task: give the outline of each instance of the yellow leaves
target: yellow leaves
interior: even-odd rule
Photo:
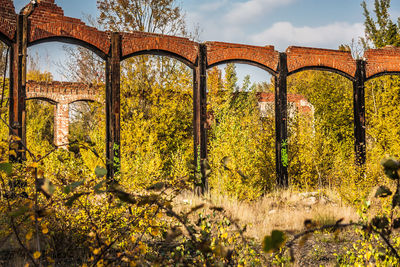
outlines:
[[[140,251],[138,252],[142,254],[146,253],[147,249],[147,247],[144,243],[140,242],[139,243],[139,244],[137,248],[137,250]]]
[[[97,248],[93,250],[93,254],[96,255],[98,255],[101,251],[101,249],[99,248]]]
[[[31,240],[33,235],[33,232],[31,231],[29,231],[26,235],[25,237],[27,241]]]
[[[55,260],[50,257],[47,257],[47,261],[50,263],[55,263]]]
[[[33,162],[27,167],[30,168],[38,168],[38,163],[37,162]]]
[[[11,135],[9,138],[9,141],[16,142],[21,141],[21,138],[19,136],[15,135]]]
[[[42,231],[43,234],[47,234],[49,231],[49,230],[46,225],[46,228],[43,228]]]
[[[15,150],[9,150],[9,156],[17,157],[17,155]]]
[[[35,253],[34,251],[33,258],[35,259],[39,259],[41,255],[41,252],[37,251]]]
[[[226,239],[228,237],[228,233],[227,232],[223,232],[225,233],[221,234],[221,238]]]
[[[157,236],[159,233],[159,229],[154,227],[151,229],[151,233],[153,236]]]

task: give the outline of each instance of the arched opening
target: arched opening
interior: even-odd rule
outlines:
[[[288,162],[289,181],[294,187],[311,190],[327,187],[342,186],[346,183],[354,180],[354,160],[353,85],[348,76],[335,71],[318,68],[315,70],[309,70],[298,72],[288,77],[288,143],[289,147]],[[289,100],[292,95],[293,101]]]
[[[128,188],[142,188],[150,185],[155,182],[163,181],[167,183],[172,183],[188,179],[193,170],[188,166],[193,159],[193,73],[190,67],[171,57],[156,55],[141,55],[125,59],[121,64],[121,81],[120,85],[121,113],[121,178],[121,182]]]
[[[230,62],[230,63],[212,67],[207,71],[207,86],[208,92],[207,96],[208,153],[208,157],[211,168],[211,173],[209,179],[209,185],[212,190],[224,195],[229,195],[241,199],[252,199],[256,198],[272,188],[276,181],[275,162],[275,131],[274,100],[275,92],[273,76],[263,68],[256,67],[251,65]]]
[[[68,143],[83,142],[99,153],[105,151],[106,145],[104,138],[105,127],[104,120],[104,104],[100,102],[87,100],[80,100],[69,103]],[[80,150],[80,153],[85,163],[93,169],[102,164],[103,157],[97,158],[92,155],[93,151],[85,150]]]
[[[8,160],[8,155],[9,147],[8,143],[9,129],[7,125],[9,122],[9,87],[10,86],[9,81],[9,72],[8,70],[10,65],[10,58],[9,47],[5,42],[0,41],[0,74],[1,72],[0,79],[0,118],[1,116],[0,125],[0,160],[4,161]]]
[[[35,155],[40,155],[42,156],[54,148],[54,118],[56,103],[53,101],[42,98],[34,98],[26,101],[26,111],[27,109],[26,124],[27,130],[26,132],[27,146],[30,151]]]
[[[52,39],[45,42],[30,44],[28,51],[27,86],[27,97],[46,98],[52,99],[55,103],[52,112],[52,141],[45,151],[39,152],[45,154],[56,148],[60,149],[47,157],[44,161],[55,168],[70,168],[74,164],[79,164],[81,170],[93,171],[98,166],[105,166],[105,63],[96,52],[79,45],[70,44],[71,39],[67,42],[63,39]],[[26,110],[26,115],[31,121],[40,120],[39,114],[48,109],[42,102],[38,102],[35,107],[27,105]],[[41,147],[40,140],[26,138],[28,149],[36,151],[36,147]],[[27,123],[27,137],[32,133],[32,127],[44,126],[39,121],[36,125]],[[84,103],[77,100],[96,100],[96,103]],[[72,164],[64,164],[67,159]],[[63,43],[53,42],[56,40],[65,42]],[[76,168],[69,171],[79,171]],[[40,110],[36,112],[33,108]]]
[[[371,180],[370,183],[379,183],[385,176],[382,171],[380,163],[383,158],[389,155],[398,158],[400,157],[400,146],[399,142],[400,136],[400,123],[399,119],[400,113],[399,105],[400,99],[400,76],[396,73],[389,72],[387,73],[379,73],[369,78],[365,84],[365,107],[366,121],[365,125],[366,131],[366,153],[367,151],[366,171]]]

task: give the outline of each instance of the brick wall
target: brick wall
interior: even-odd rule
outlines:
[[[210,66],[215,65],[221,62],[233,60],[242,60],[257,63],[264,66],[273,71],[277,70],[279,58],[279,52],[274,50],[274,46],[269,46],[263,47],[246,45],[225,43],[221,42],[206,42],[207,50],[207,65]]]
[[[47,38],[70,39],[75,39],[77,44],[83,45],[99,53],[104,57],[109,53],[110,45],[110,33],[101,31],[86,25],[78,19],[66,17],[61,7],[57,6],[54,0],[42,0],[31,15],[30,19],[29,43],[39,42]],[[174,56],[190,65],[196,65],[199,44],[186,38],[141,32],[132,32],[130,33],[121,33],[122,39],[122,57],[125,58],[131,55],[148,53],[163,54]],[[286,51],[287,55],[289,72],[293,72],[304,68],[321,67],[339,71],[350,77],[354,77],[356,68],[355,61],[349,52],[334,50],[291,46]],[[207,65],[211,66],[222,62],[235,61],[241,61],[263,66],[272,72],[277,70],[279,55],[272,45],[265,47],[217,42],[206,42],[207,50]],[[367,62],[367,77],[386,72],[400,72],[400,48],[387,47],[382,49],[367,50],[364,55]],[[0,33],[9,41],[15,37],[16,21],[16,15],[13,0],[0,0]]]
[[[102,86],[71,82],[61,82],[57,81],[47,82],[27,81],[26,86],[26,96],[28,99],[35,98],[45,98],[57,103],[70,103],[81,100],[97,101],[100,102],[101,100],[101,90],[105,90]]]
[[[91,46],[106,54],[109,52],[110,44],[109,33],[100,31],[93,27],[88,26],[78,19],[67,17],[65,17],[62,9],[55,4],[53,0],[47,0],[45,1],[41,1],[29,18],[31,25],[29,35],[29,41],[30,43],[39,41],[43,39],[54,37],[72,38],[80,41],[84,44]]]
[[[4,35],[10,40],[14,39],[16,27],[16,17],[14,5],[12,0],[0,0],[0,32]]]
[[[367,78],[379,73],[386,72],[400,72],[400,48],[396,48],[392,46],[388,46],[380,49],[370,49],[365,52],[364,56],[367,62],[366,67],[366,74]]]
[[[62,82],[55,81],[49,82],[45,82],[27,81],[26,86],[26,99],[32,99],[37,98],[50,100],[55,103],[54,130],[54,145],[62,147],[68,143],[69,123],[69,104],[76,101],[82,100],[101,101],[101,90],[105,89],[101,86],[89,85],[84,83]]]
[[[298,112],[305,114],[314,114],[314,108],[303,95],[297,94],[287,94],[288,109],[288,113],[289,117],[292,117]],[[266,116],[269,114],[274,114],[275,110],[274,108],[275,98],[275,93],[270,93],[262,92],[258,94],[258,102],[261,113],[262,116]]]
[[[127,57],[130,55],[140,52],[149,51],[158,52],[162,55],[162,52],[168,52],[184,59],[194,65],[196,61],[198,53],[198,43],[193,42],[186,38],[141,32],[134,32],[130,33],[122,33],[122,57]]]
[[[302,68],[314,66],[317,67],[325,67],[339,70],[349,75],[350,76],[354,77],[356,70],[356,62],[352,57],[350,52],[344,51],[326,49],[312,48],[291,46],[286,50],[288,63],[288,71],[292,72]]]

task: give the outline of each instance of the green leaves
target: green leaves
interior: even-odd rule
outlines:
[[[68,207],[71,207],[74,202],[75,201],[82,196],[86,194],[87,193],[77,193],[68,198],[67,202],[64,204]]]
[[[383,159],[381,162],[381,164],[384,168],[384,172],[386,176],[393,180],[397,180],[400,179],[398,171],[399,171],[400,167],[400,162],[395,159],[391,157],[389,158]]]
[[[81,180],[81,181],[74,182],[68,185],[63,188],[63,192],[66,194],[70,194],[69,193],[74,191],[77,187],[83,184],[85,180]]]
[[[41,178],[36,180],[36,184],[37,190],[41,192],[46,198],[50,198],[53,194],[55,190],[56,187],[54,185],[49,179],[45,178]]]
[[[110,190],[109,191],[119,198],[122,201],[131,204],[136,204],[137,202],[137,201],[134,197],[134,196],[126,192],[121,189],[120,185],[119,185],[115,183],[110,186]]]
[[[12,163],[6,162],[2,163],[0,163],[0,171],[1,171],[7,174],[7,175],[11,175],[12,171]]]
[[[165,183],[163,182],[158,182],[146,188],[146,190],[159,191],[160,191],[165,188]]]
[[[384,186],[380,186],[377,190],[375,194],[375,197],[382,197],[382,198],[386,197],[390,195],[392,195],[392,193],[390,189],[388,187]]]
[[[286,239],[284,232],[277,230],[273,230],[270,236],[266,236],[263,241],[263,250],[268,253],[277,251],[283,246]]]
[[[18,217],[25,214],[29,211],[29,207],[25,206],[23,206],[21,207],[16,210],[9,213],[9,216],[13,217],[15,217],[13,218]]]
[[[397,205],[398,206],[400,207],[400,194],[399,187],[396,191],[396,192],[392,199],[392,206],[394,209]]]
[[[101,178],[107,175],[107,170],[105,168],[98,166],[95,169],[95,173],[98,178]]]

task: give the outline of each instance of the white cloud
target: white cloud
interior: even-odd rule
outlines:
[[[233,7],[225,16],[225,21],[226,21],[232,24],[241,24],[256,20],[257,19],[272,11],[274,9],[280,6],[287,5],[297,0],[249,0],[244,2],[232,3]]]
[[[360,36],[364,36],[364,27],[362,23],[357,23],[351,24],[344,22],[337,22],[335,23],[317,27],[311,27],[307,26],[301,27],[295,27],[289,22],[277,22],[267,29],[260,33],[250,36],[250,41],[258,45],[266,45],[271,44],[276,46],[276,49],[283,50],[291,45],[308,46],[328,48],[337,49],[340,44],[349,44],[353,38],[356,39]]]

